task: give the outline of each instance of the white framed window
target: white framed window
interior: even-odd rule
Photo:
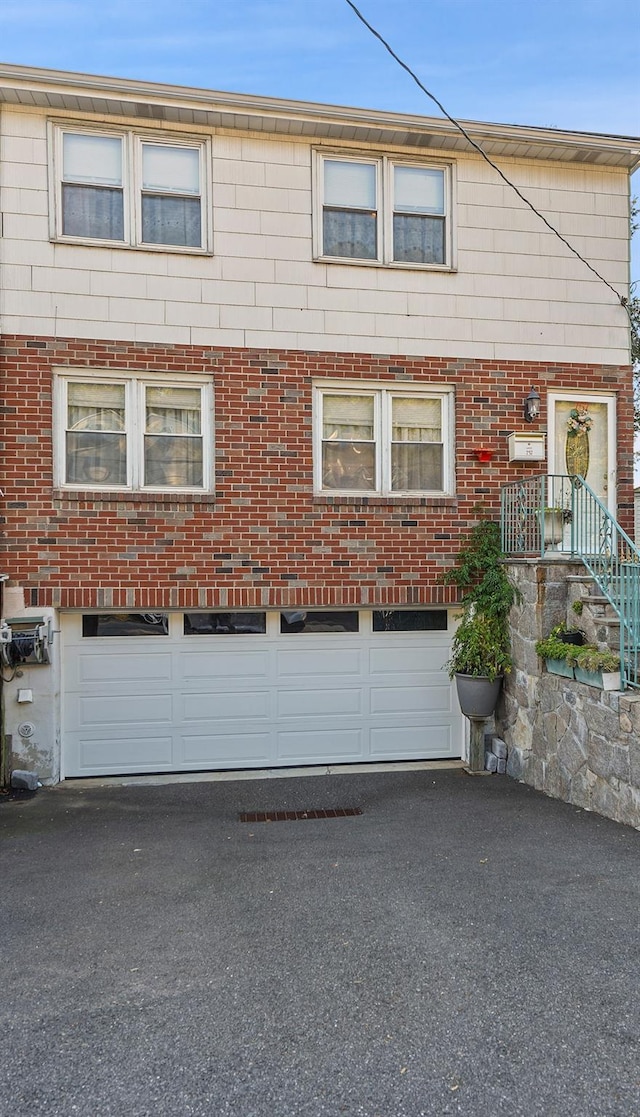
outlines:
[[[316,151],[314,169],[315,200],[314,223],[314,258],[357,263],[373,263],[397,266],[451,269],[454,265],[454,236],[453,223],[454,167],[449,164],[430,164],[399,158],[362,156]]]
[[[52,124],[50,137],[52,153],[51,184],[54,201],[51,232],[54,239],[154,249],[200,252],[210,251],[211,243],[209,212],[208,142],[172,136],[159,137],[139,134],[130,130],[94,131]]]
[[[314,387],[314,480],[316,492],[373,495],[440,495],[453,492],[453,389],[433,391],[413,384],[384,386],[353,382],[348,385],[325,382]]]
[[[55,482],[58,487],[74,489],[207,492],[213,489],[213,412],[212,385],[203,378],[184,377],[156,378],[109,371],[75,369],[57,373],[54,384]]]

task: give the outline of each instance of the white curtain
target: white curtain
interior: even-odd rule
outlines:
[[[323,487],[330,489],[351,489],[359,491],[370,491],[376,488],[376,451],[374,437],[374,400],[372,396],[324,395],[323,400]]]
[[[146,243],[199,247],[201,243],[200,149],[156,144],[142,144],[142,240]]]
[[[127,478],[125,419],[125,385],[117,384],[70,382],[67,389],[66,482],[72,484],[100,484],[125,485]]]
[[[394,169],[393,234],[394,242],[393,259],[400,262],[427,263],[445,263],[444,223],[445,203],[445,176],[442,170],[412,166],[395,165]]]
[[[197,388],[164,388],[160,386],[149,386],[146,390],[146,423],[144,444],[145,462],[145,485],[197,488],[203,486],[203,452],[201,406],[201,391]]]
[[[407,397],[392,399],[392,434],[391,457],[392,489],[396,491],[440,491],[443,486],[442,414],[440,400]]]

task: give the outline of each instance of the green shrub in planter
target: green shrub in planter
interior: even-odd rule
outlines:
[[[575,675],[576,680],[583,683],[607,691],[620,690],[620,657],[608,649],[601,649],[594,645],[586,645],[579,653],[576,658]]]
[[[566,623],[562,622],[551,628],[550,637],[556,637],[564,643],[582,646],[587,643],[586,636],[582,630],[575,628],[568,628]]]
[[[445,584],[457,586],[463,592],[462,601],[463,610],[462,619],[453,637],[451,658],[446,665],[450,677],[459,674],[487,678],[494,681],[511,670],[509,614],[511,607],[519,598],[518,591],[510,581],[504,568],[499,525],[493,521],[482,520],[473,527],[462,550],[458,554],[454,567],[441,576]]]
[[[559,660],[566,661],[572,668],[576,662],[577,646],[564,640],[553,631],[549,636],[544,639],[537,642],[535,646],[537,654],[542,658],[546,660]]]
[[[595,645],[586,644],[576,655],[576,665],[585,671],[592,673],[598,672],[607,673],[620,672],[620,656],[609,649],[600,649]]]
[[[568,642],[562,638],[562,626],[556,626],[546,638],[537,642],[535,646],[537,654],[544,659],[548,672],[568,678],[574,678],[574,668],[578,647],[574,644]]]
[[[452,652],[446,668],[451,678],[456,674],[485,677],[492,681],[511,671],[512,663],[510,649],[509,632],[502,617],[480,612],[471,604],[465,611],[452,640]]]

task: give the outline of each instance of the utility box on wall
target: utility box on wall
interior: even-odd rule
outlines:
[[[524,431],[522,432],[515,432],[509,435],[509,461],[544,461],[546,456],[545,435]]]
[[[0,662],[4,665],[14,668],[22,664],[32,665],[39,664],[48,664],[50,660],[50,647],[53,637],[50,618],[40,617],[21,616],[0,621]]]

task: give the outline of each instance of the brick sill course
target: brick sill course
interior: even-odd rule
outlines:
[[[118,502],[151,505],[189,505],[216,504],[218,497],[213,493],[175,493],[130,491],[116,490],[112,491],[96,490],[81,491],[77,490],[54,489],[52,495],[54,502],[61,502],[66,505],[113,503]]]
[[[456,511],[458,507],[458,498],[454,496],[434,497],[413,497],[405,495],[391,496],[374,495],[370,496],[317,494],[312,498],[313,505],[336,506],[344,505],[365,507],[378,506],[391,506],[439,508]]]

